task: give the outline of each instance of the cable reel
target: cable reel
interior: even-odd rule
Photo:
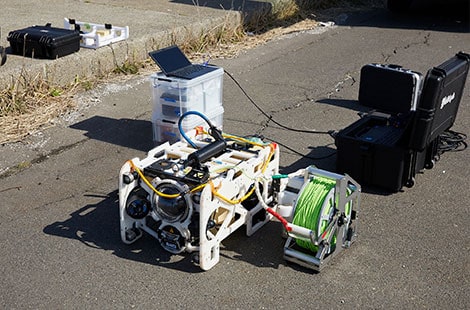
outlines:
[[[322,177],[314,177],[303,187],[296,204],[294,210],[293,224],[310,229],[311,231],[315,232],[315,240],[326,239],[331,241],[328,245],[326,253],[329,254],[333,251],[336,245],[336,234],[333,227],[329,227],[339,210],[336,209],[335,192],[336,180]],[[296,243],[301,247],[309,250],[315,253],[318,251],[318,245],[314,244],[311,239],[297,238]],[[351,217],[351,201],[345,205],[344,213],[338,216],[339,224],[348,224]],[[348,189],[348,195],[352,191]]]
[[[325,231],[332,219],[335,212],[334,197],[334,188],[335,182],[324,178],[315,177],[305,184],[301,192],[294,208],[293,224],[310,229],[315,235],[314,240],[318,240]],[[316,252],[318,251],[318,245],[315,245],[310,238],[297,238],[296,243],[301,247]],[[333,240],[332,246],[334,246],[335,240]]]
[[[292,224],[293,231],[288,233],[289,237],[284,248],[284,255],[285,259],[319,271],[324,262],[331,254],[335,254],[343,248],[348,247],[355,237],[355,228],[352,224],[356,212],[352,207],[358,207],[360,186],[347,176],[338,175],[314,168],[308,168],[308,177],[300,189],[294,205]]]

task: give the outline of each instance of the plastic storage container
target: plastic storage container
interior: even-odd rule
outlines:
[[[153,133],[154,143],[168,142],[173,143],[181,139],[181,135],[178,126],[179,118],[175,120],[157,119],[152,122],[153,126]],[[193,129],[198,126],[202,126],[203,128],[208,129],[208,125],[204,119],[196,115],[187,115],[183,120],[181,125],[182,129],[185,133]],[[223,116],[224,110],[222,106],[220,106],[210,112],[204,114],[211,122],[214,125],[219,129],[222,130],[223,124]]]
[[[224,69],[220,68],[211,72],[190,80],[172,77],[167,76],[160,72],[151,75],[151,79],[153,106],[152,121],[163,120],[177,122],[180,116],[187,111],[197,111],[206,114],[216,110],[222,106],[223,70]],[[191,115],[187,119],[195,119],[199,116]]]
[[[129,26],[122,27],[118,27],[110,24],[100,24],[85,22],[77,21],[74,19],[64,18],[64,29],[76,30],[77,28],[80,32],[80,38],[81,36],[80,45],[81,47],[90,48],[94,49],[120,41],[128,39],[129,35]]]

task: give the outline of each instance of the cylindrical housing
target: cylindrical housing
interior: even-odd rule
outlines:
[[[199,165],[203,162],[224,152],[227,146],[225,141],[221,140],[217,140],[190,154],[187,159],[186,166],[190,166],[194,164]]]

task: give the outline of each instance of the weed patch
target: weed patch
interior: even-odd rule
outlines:
[[[114,69],[94,77],[85,79],[77,76],[75,80],[68,85],[56,85],[46,77],[39,75],[32,76],[24,68],[17,77],[12,77],[11,81],[4,89],[0,90],[0,144],[19,141],[27,136],[45,128],[54,125],[52,120],[74,109],[75,103],[72,97],[79,91],[87,91],[93,89],[98,84],[120,75],[135,75],[142,71],[154,70],[154,64],[149,61],[138,61],[134,55],[130,55],[119,64],[114,56]],[[222,57],[226,58],[235,56],[241,51],[266,42],[273,38],[290,32],[313,28],[316,24],[314,17],[316,10],[334,7],[351,7],[376,5],[380,0],[288,0],[278,1],[276,5],[267,10],[251,13],[249,17],[241,20],[236,24],[226,22],[211,29],[197,33],[188,32],[182,35],[185,40],[178,40],[180,46],[190,59],[198,58],[207,54],[214,58]],[[170,34],[170,38],[176,34]]]

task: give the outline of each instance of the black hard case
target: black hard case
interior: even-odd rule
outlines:
[[[404,125],[399,130],[399,136],[397,140],[390,142],[365,141],[359,137],[361,133],[375,126],[391,126],[390,121],[395,116],[390,114],[372,113],[367,115],[340,131],[335,138],[335,142],[337,149],[337,170],[341,173],[347,173],[362,185],[377,187],[393,192],[399,191],[404,185],[411,186],[414,184],[414,178],[417,172],[423,169],[426,163],[426,152],[415,152],[406,147],[407,141],[406,137],[409,130],[410,121],[406,119]]]
[[[455,120],[465,85],[470,65],[470,55],[462,52],[460,52],[442,64],[429,70],[427,73],[423,89],[419,106],[417,110],[410,136],[410,149],[423,150],[443,132],[453,126]]]
[[[410,106],[408,100],[397,101],[398,107],[393,106],[389,101],[380,101],[375,104],[371,101],[365,103],[369,106],[389,109],[383,113],[370,113],[339,132],[334,139],[337,147],[337,170],[342,173],[347,173],[362,184],[382,188],[395,193],[404,186],[410,187],[414,185],[415,175],[425,168],[432,168],[437,157],[439,136],[443,131],[450,128],[454,122],[469,69],[470,55],[463,53],[459,53],[439,66],[429,70],[426,76],[421,92],[413,87],[413,93],[418,104],[415,112]],[[400,126],[400,137],[394,141],[386,143],[380,142],[369,142],[359,138],[357,134],[369,127],[386,125]],[[377,77],[385,74],[361,69],[360,100],[377,96],[377,89],[371,87],[377,85]],[[403,74],[395,74],[389,79],[383,79],[378,81],[387,85],[382,87],[381,92],[385,89],[385,93],[391,93],[405,89],[411,89],[410,78]],[[389,70],[390,68],[376,66],[375,70]],[[403,85],[399,89],[395,85]]]
[[[337,170],[342,173],[346,173],[362,184],[380,188],[393,192],[400,190],[405,184],[411,187],[414,183],[414,175],[426,165],[426,151],[416,152],[408,148],[410,128],[422,87],[422,77],[420,73],[405,69],[399,66],[395,66],[375,64],[367,64],[361,68],[361,72],[359,92],[359,103],[381,112],[371,112],[338,133],[335,138],[335,142],[337,149]],[[394,140],[376,141],[368,141],[361,138],[361,133],[377,126],[395,126],[397,132]]]
[[[78,51],[80,48],[80,33],[77,31],[67,29],[51,27],[49,24],[44,26],[34,26],[9,32],[7,39],[10,43],[11,50],[13,54],[30,57],[53,59],[71,54]]]
[[[360,86],[358,99],[361,104],[375,109],[389,113],[407,113],[411,110],[415,110],[418,102],[419,96],[422,86],[422,74],[402,67],[398,65],[386,65],[373,63],[365,65],[361,68],[360,81]]]

